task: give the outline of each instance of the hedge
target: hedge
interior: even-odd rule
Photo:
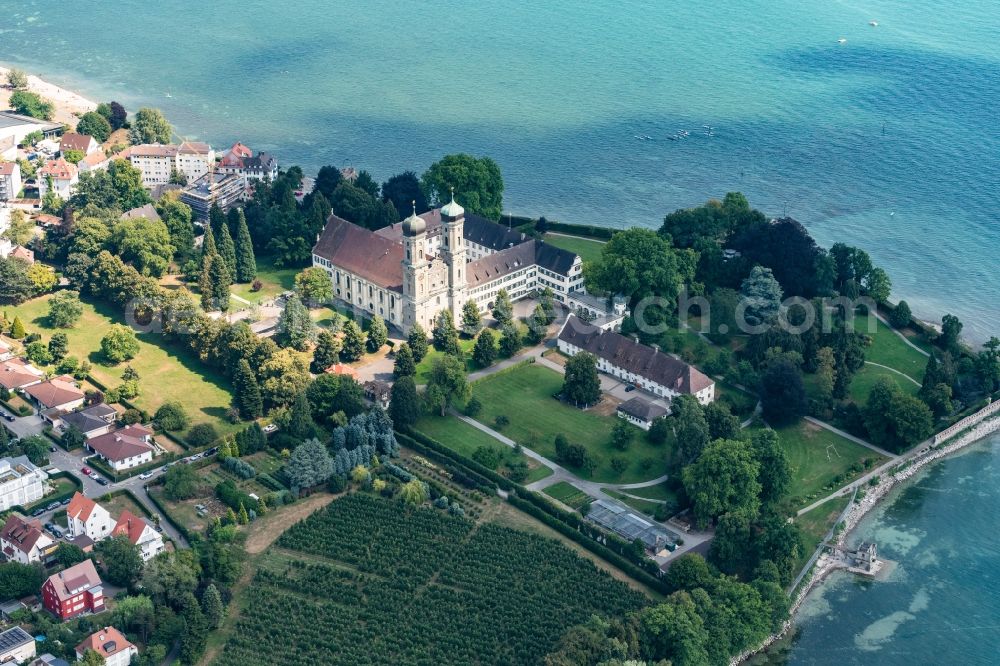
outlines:
[[[456,465],[465,473],[484,486],[487,492],[494,493],[496,486],[508,491],[512,490],[516,487],[510,480],[477,462],[458,453],[422,433],[411,428],[405,433],[397,432],[397,437],[401,445],[411,448],[421,453],[429,454],[439,459],[444,456],[448,463]]]
[[[578,531],[565,522],[540,509],[536,503],[527,501],[516,495],[512,494],[508,497],[508,502],[515,507],[537,519],[615,566],[634,579],[666,595],[671,592],[662,581],[637,566],[609,548]]]

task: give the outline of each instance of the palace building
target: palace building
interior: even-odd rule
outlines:
[[[335,298],[383,319],[407,334],[417,322],[429,333],[440,311],[450,310],[458,324],[465,301],[474,300],[482,313],[491,310],[499,289],[506,289],[512,300],[522,299],[550,287],[557,301],[572,304],[574,295],[585,295],[581,258],[576,254],[550,245],[476,215],[468,214],[453,198],[448,204],[418,216],[415,212],[400,223],[373,232],[331,214],[313,250],[313,265],[325,269],[330,276]],[[597,316],[614,314],[610,301],[605,312],[597,311]]]

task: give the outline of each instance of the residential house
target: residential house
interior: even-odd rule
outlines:
[[[92,499],[85,497],[81,492],[76,492],[72,498],[66,510],[67,528],[67,534],[72,537],[84,535],[96,542],[110,536],[115,524],[109,512],[103,507]]]
[[[148,561],[165,550],[164,543],[162,536],[147,519],[136,516],[127,510],[123,510],[112,532],[112,536],[122,535],[127,537],[131,543],[139,548],[143,560]]]
[[[586,323],[574,315],[569,315],[560,332],[557,341],[558,349],[569,357],[586,350],[598,358],[598,370],[639,387],[659,397],[671,399],[681,394],[692,395],[703,405],[711,403],[715,397],[715,383],[707,376],[678,358],[662,352],[658,348],[640,344],[637,339],[627,337],[612,331],[606,331]]]
[[[65,412],[74,409],[83,405],[85,397],[84,392],[78,387],[74,378],[68,375],[62,375],[40,383],[31,385],[25,388],[23,392],[32,397],[45,417],[44,410],[61,411]]]
[[[44,213],[39,213],[34,216],[35,224],[44,228],[47,227],[62,225],[64,221],[62,217]]]
[[[14,349],[13,345],[9,343],[2,339],[0,339],[0,362],[6,361],[14,357]]]
[[[20,627],[16,626],[0,633],[0,663],[20,664],[36,656],[36,642],[33,636]]]
[[[97,150],[85,156],[77,165],[78,168],[81,173],[107,169],[111,161],[102,150]]]
[[[87,440],[86,447],[100,456],[116,471],[134,468],[152,461],[155,454],[155,448],[152,442],[152,430],[142,425],[133,424],[112,432]]]
[[[384,410],[388,408],[391,401],[391,384],[380,380],[371,380],[364,383],[363,387],[366,398],[374,404]]]
[[[337,375],[345,375],[357,381],[358,379],[358,374],[355,368],[339,362],[330,366],[324,370],[325,373]]]
[[[238,175],[249,181],[260,181],[266,179],[273,181],[278,177],[278,162],[274,156],[263,151],[254,155],[253,150],[238,142],[222,157],[217,168],[222,173]]]
[[[143,144],[141,145],[131,146],[117,156],[125,158],[142,173],[143,185],[148,188],[161,184],[169,183],[172,173],[176,170],[177,146],[166,144]]]
[[[176,159],[176,169],[186,177],[189,182],[193,182],[213,169],[215,165],[215,152],[208,143],[185,141],[178,147]]]
[[[160,216],[152,204],[146,204],[144,205],[125,212],[121,217],[128,219],[138,219],[143,218],[152,221],[162,221]]]
[[[654,421],[659,418],[668,415],[670,411],[666,408],[642,397],[637,396],[619,405],[616,410],[617,416],[647,431],[650,429]]]
[[[43,606],[50,612],[62,620],[67,620],[85,613],[98,613],[105,610],[103,585],[92,560],[88,559],[49,577],[42,586]]]
[[[43,561],[48,553],[55,549],[55,542],[44,532],[40,522],[11,513],[0,532],[0,547],[6,560],[26,564],[38,563]]]
[[[48,475],[31,463],[26,456],[0,458],[0,511],[5,511],[14,506],[25,506],[42,498]]]
[[[82,660],[84,654],[88,649],[96,652],[103,658],[105,666],[129,666],[134,656],[139,655],[136,647],[126,639],[124,635],[112,626],[107,626],[89,636],[76,647],[77,661]]]
[[[22,187],[21,169],[18,163],[13,161],[9,162],[0,162],[0,201],[7,201],[18,197]]]
[[[73,188],[79,180],[77,166],[67,162],[63,157],[48,160],[43,168],[39,170],[37,175],[39,197],[43,199],[48,192],[50,180],[53,193],[64,200],[70,198]]]
[[[0,141],[12,137],[17,145],[22,144],[26,136],[37,131],[42,133],[45,138],[57,137],[62,131],[63,127],[61,123],[50,122],[18,114],[8,111],[0,111]]]
[[[49,653],[42,654],[27,664],[27,666],[71,666],[68,662]]]
[[[66,132],[61,138],[59,147],[60,153],[64,158],[68,151],[79,151],[85,156],[100,151],[100,145],[92,136],[81,134],[74,132]]]
[[[198,220],[206,220],[213,205],[218,205],[223,211],[227,211],[245,197],[246,181],[242,175],[217,170],[208,172],[183,189],[180,200],[192,208],[193,217]]]
[[[7,239],[0,239],[0,257],[5,258],[14,258],[19,259],[28,264],[34,264],[34,255],[33,251],[20,245],[12,245]]]
[[[0,363],[0,386],[12,391],[39,383],[44,380],[44,373],[30,363],[18,358],[11,358]]]
[[[6,137],[0,138],[0,160],[9,161],[13,162],[17,157],[17,143],[12,135]]]
[[[114,426],[117,413],[115,409],[103,402],[80,410],[67,413],[58,417],[58,421],[54,423],[55,427],[65,430],[72,426],[77,428],[88,439],[110,432]]]

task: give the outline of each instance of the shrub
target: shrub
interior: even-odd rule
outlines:
[[[250,479],[255,477],[257,473],[255,468],[245,461],[235,457],[229,457],[224,460],[221,465],[224,469],[234,474],[242,479]]]
[[[177,402],[169,402],[162,405],[155,413],[153,420],[157,426],[166,431],[177,431],[182,430],[188,426],[189,420],[187,415],[182,405]]]
[[[506,426],[510,423],[509,419],[507,416],[500,414],[495,419],[495,424],[498,429],[501,429]]]
[[[192,427],[188,433],[187,438],[188,443],[195,447],[207,446],[213,442],[218,438],[218,434],[214,426],[209,423],[201,423]]]
[[[483,406],[480,400],[476,397],[472,397],[468,402],[466,406],[465,412],[467,416],[473,417],[477,416],[481,411]]]

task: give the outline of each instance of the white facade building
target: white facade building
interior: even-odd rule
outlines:
[[[95,543],[111,535],[115,522],[108,511],[91,499],[77,492],[67,507],[66,514],[68,533],[71,537],[87,536]]]
[[[193,182],[210,171],[215,166],[215,152],[209,144],[201,142],[191,142],[185,141],[178,146],[176,157],[176,170],[185,175],[189,183]]]
[[[70,198],[74,187],[79,180],[77,167],[61,157],[48,161],[43,168],[38,171],[37,179],[38,183],[39,197],[42,198],[47,194],[50,182],[54,193],[64,200]]]
[[[45,483],[48,478],[47,474],[31,463],[26,456],[0,458],[0,511],[4,511],[15,505],[25,506],[43,497]]]
[[[22,188],[22,183],[21,170],[18,162],[0,162],[0,201],[6,201],[17,198]]]

